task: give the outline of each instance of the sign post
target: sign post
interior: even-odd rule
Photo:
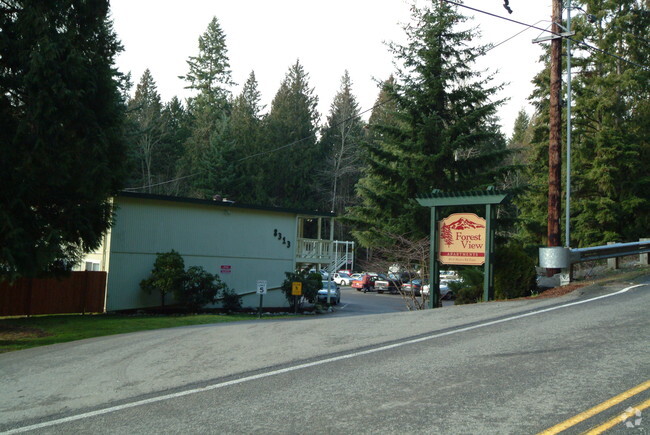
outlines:
[[[431,274],[430,281],[430,293],[429,304],[430,308],[438,307],[440,303],[439,298],[440,293],[439,262],[446,264],[475,265],[484,265],[484,287],[483,298],[485,302],[493,297],[493,277],[494,231],[493,222],[495,218],[495,205],[502,203],[507,198],[507,193],[489,188],[485,191],[453,192],[446,194],[436,190],[425,196],[416,198],[419,205],[431,207],[431,240],[429,269]],[[469,213],[452,214],[438,223],[439,215],[438,207],[485,205],[485,219],[481,219],[477,215]]]
[[[298,297],[302,295],[302,282],[292,282],[292,294],[294,298],[294,306],[295,314],[297,314],[298,302],[297,304],[298,298]]]
[[[267,281],[265,280],[259,280],[258,279],[256,289],[257,287],[257,292],[260,296],[258,318],[261,318],[262,313],[263,301],[263,297],[267,292]]]

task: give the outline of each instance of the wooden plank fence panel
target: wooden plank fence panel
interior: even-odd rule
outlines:
[[[11,284],[7,282],[0,282],[0,316],[52,314],[104,312],[107,272],[72,272],[69,277],[57,278],[33,279],[20,279]]]

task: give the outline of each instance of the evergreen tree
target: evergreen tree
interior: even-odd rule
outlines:
[[[536,111],[529,122],[527,134],[529,142],[521,155],[525,168],[522,175],[525,191],[512,200],[519,210],[518,223],[518,237],[525,246],[547,245],[548,191],[549,124],[550,92],[550,68],[548,50],[539,60],[545,67],[534,77],[533,81],[535,88],[530,98]]]
[[[160,147],[165,135],[165,127],[162,115],[162,104],[152,75],[149,69],[146,69],[137,85],[134,97],[128,101],[128,117],[135,129],[131,138],[131,154],[135,160],[135,170],[137,175],[133,174],[130,180],[147,192],[151,192],[155,177],[153,164],[154,158]]]
[[[327,123],[322,132],[321,145],[327,154],[322,173],[324,200],[331,204],[331,210],[340,215],[344,212],[346,207],[353,204],[356,196],[354,190],[361,174],[360,155],[360,148],[365,138],[364,128],[365,124],[360,117],[358,104],[352,92],[352,84],[348,71],[345,72],[341,80],[341,86],[332,103]]]
[[[592,16],[578,16],[575,22],[580,38],[588,38],[599,50],[578,53],[574,61],[579,71],[574,86],[575,107],[572,176],[572,244],[580,246],[602,245],[610,241],[633,241],[646,236],[650,224],[650,176],[647,169],[650,164],[650,66],[650,45],[647,38],[650,21],[646,3],[639,0],[585,0],[582,4]]]
[[[229,87],[234,84],[231,77],[224,34],[215,16],[210,23],[206,31],[199,39],[199,55],[188,60],[189,74],[181,77],[189,83],[188,88],[199,91],[196,96],[188,100],[189,111],[192,119],[191,134],[186,144],[183,166],[183,176],[188,177],[189,190],[184,194],[201,198],[209,198],[216,194],[224,195],[228,192],[233,175],[230,163],[232,156],[233,145],[229,128],[229,118],[231,107]]]
[[[263,119],[261,113],[263,109],[260,103],[261,95],[258,89],[258,84],[254,72],[251,72],[240,94],[235,98],[230,119],[230,127],[234,144],[233,166],[235,173],[235,177],[232,194],[241,202],[257,204],[266,204],[267,200],[263,179],[264,175],[259,165],[259,156],[262,151],[261,145],[262,137],[262,125]]]
[[[228,101],[230,97],[229,87],[235,84],[232,79],[225,37],[217,18],[213,17],[206,30],[199,38],[198,44],[199,52],[197,56],[191,56],[187,62],[189,69],[188,75],[179,77],[188,82],[188,89],[197,90],[202,97],[209,99],[208,104],[221,104]]]
[[[316,108],[318,100],[308,82],[308,75],[298,60],[289,70],[273,100],[269,114],[266,119],[264,131],[266,155],[260,157],[261,166],[264,170],[264,185],[267,190],[269,200],[277,206],[324,210],[328,207],[318,200],[315,174],[324,161],[324,153],[317,145],[316,135],[318,116]]]
[[[498,88],[488,86],[489,77],[485,78],[471,66],[484,48],[470,46],[475,36],[472,30],[456,30],[466,20],[446,3],[432,2],[429,8],[420,9],[413,7],[413,24],[405,27],[408,40],[406,45],[390,44],[399,66],[394,85],[386,86],[386,91],[397,107],[391,123],[370,125],[376,137],[367,147],[367,169],[358,187],[363,203],[351,209],[349,218],[358,224],[357,238],[366,246],[379,242],[382,233],[390,233],[419,238],[429,234],[429,210],[419,206],[413,199],[434,189],[464,191],[484,188],[498,183],[499,177],[506,169],[500,166],[506,154],[505,141],[496,123],[496,110],[501,101],[491,101]]]
[[[60,0],[47,2],[27,0],[5,0],[0,5],[0,160],[2,179],[0,189],[0,275],[32,276],[70,266],[81,259],[83,254],[97,248],[112,221],[110,197],[122,188],[125,175],[124,162],[126,157],[123,130],[125,104],[121,96],[120,77],[114,66],[115,56],[121,49],[109,19],[109,5],[107,0]]]
[[[180,170],[179,163],[182,159],[184,154],[184,146],[190,135],[190,120],[187,112],[180,100],[174,96],[171,101],[165,104],[162,114],[166,132],[163,143],[155,157],[154,162],[161,180],[153,189],[158,193],[170,195],[179,195],[183,188],[185,179],[180,178]]]

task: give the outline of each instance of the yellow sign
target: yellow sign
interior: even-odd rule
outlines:
[[[486,220],[472,213],[457,213],[449,216],[438,223],[439,227],[439,248],[438,259],[442,264],[455,265],[481,265],[485,263],[486,241]]]
[[[302,282],[292,282],[292,295],[294,296],[298,296],[302,295]]]

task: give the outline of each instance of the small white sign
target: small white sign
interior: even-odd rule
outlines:
[[[267,281],[265,280],[258,280],[257,283],[257,294],[264,295],[267,293]]]

